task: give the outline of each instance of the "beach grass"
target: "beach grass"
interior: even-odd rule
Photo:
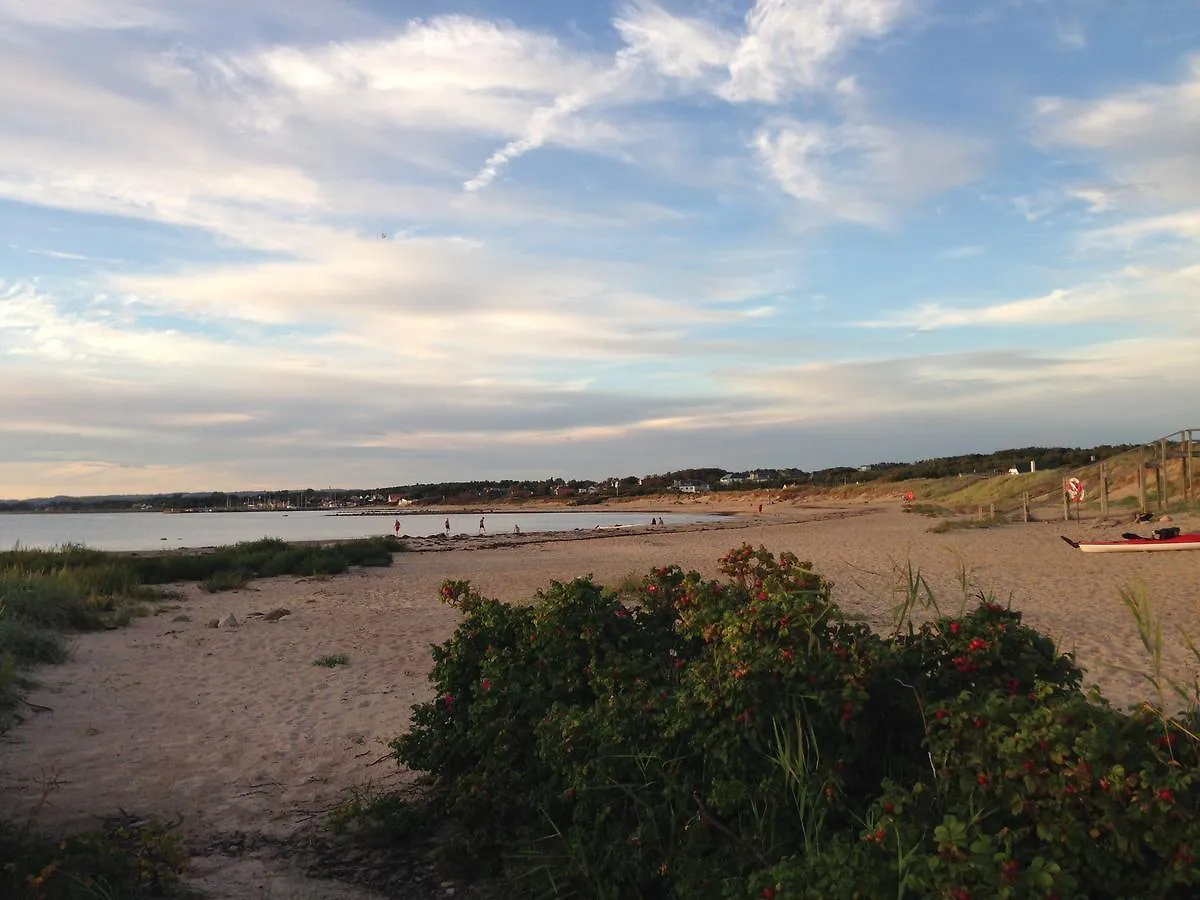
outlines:
[[[333,668],[347,666],[349,665],[349,657],[344,653],[333,654],[321,656],[312,663],[317,667]]]
[[[930,503],[913,503],[904,507],[904,513],[933,517],[940,517],[952,514],[951,510],[943,506]]]
[[[998,527],[1008,524],[1007,520],[1001,515],[987,516],[981,518],[964,518],[944,519],[929,529],[930,533],[941,534],[962,530],[983,529]]]
[[[220,577],[230,579],[229,573],[242,573],[247,579],[285,575],[311,576],[341,574],[353,566],[377,567],[390,565],[392,554],[403,550],[403,543],[391,536],[381,536],[325,545],[299,545],[272,538],[240,543],[206,552],[173,552],[128,558],[143,584],[163,584],[188,581],[205,581]]]

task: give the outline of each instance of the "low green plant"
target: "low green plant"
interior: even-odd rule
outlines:
[[[994,516],[986,516],[982,518],[959,518],[942,520],[928,530],[932,533],[939,534],[962,530],[983,529],[992,528],[1008,524],[1007,519],[1002,515],[998,514]]]
[[[214,573],[200,583],[201,589],[209,593],[215,593],[241,589],[246,587],[252,578],[247,572],[236,570],[221,570]]]
[[[896,630],[885,637],[846,617],[832,599],[832,586],[796,557],[743,546],[721,560],[722,581],[670,566],[649,573],[635,593],[607,591],[587,578],[553,585],[519,607],[481,597],[465,582],[444,582],[441,597],[463,614],[455,634],[434,649],[433,700],[414,706],[411,728],[391,745],[398,761],[433,778],[433,803],[449,817],[443,839],[457,852],[467,847],[487,872],[502,874],[520,896],[789,898],[1193,897],[1200,883],[1192,848],[1200,846],[1200,763],[1194,733],[1146,710],[1129,715],[1080,690],[1082,672],[1050,639],[1025,625],[1019,613],[978,594],[975,605],[946,616],[919,571],[910,567]],[[918,609],[930,618],[918,626],[910,617]]]
[[[25,666],[60,663],[66,659],[67,653],[66,642],[61,632],[17,618],[0,617],[0,658],[10,658],[17,666]]]
[[[293,575],[307,576],[340,574],[352,566],[387,566],[391,564],[392,554],[403,550],[403,543],[391,535],[342,542],[330,545],[292,545],[278,539],[268,538],[197,553],[173,553],[131,558],[132,562],[143,584],[159,584],[186,581],[209,581],[232,578],[231,573],[242,573],[248,578]]]
[[[313,662],[314,666],[330,668],[345,666],[349,665],[349,657],[344,653],[325,655],[318,658]]]
[[[428,804],[387,792],[369,784],[350,788],[345,798],[332,808],[326,822],[335,834],[348,834],[369,844],[384,844],[424,834],[432,830],[433,812]]]
[[[186,867],[188,856],[179,833],[171,825],[155,820],[137,820],[126,816],[106,822],[101,828],[63,837],[41,834],[31,829],[0,822],[0,896],[17,900],[131,900],[196,896],[183,888],[180,878]]]
[[[942,506],[928,503],[912,503],[902,507],[905,513],[920,515],[930,517],[939,517],[951,515],[952,511]]]

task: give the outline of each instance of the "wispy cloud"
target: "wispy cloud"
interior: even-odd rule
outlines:
[[[968,137],[910,126],[892,126],[855,118],[838,125],[783,119],[757,131],[753,143],[767,170],[788,195],[831,218],[876,225],[886,223],[895,208],[969,182],[980,173],[985,152],[981,143]]]

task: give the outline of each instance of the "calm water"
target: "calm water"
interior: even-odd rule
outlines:
[[[400,519],[402,535],[423,536],[442,533],[446,515],[403,514],[398,517],[335,515],[322,511],[293,511],[288,513],[270,512],[174,514],[150,513],[81,514],[0,514],[0,550],[19,545],[35,548],[47,548],[66,543],[80,543],[96,549],[125,551],[214,546],[269,537],[292,541],[366,537],[393,533],[395,517]],[[564,531],[626,525],[649,525],[650,513],[614,512],[510,512],[484,515],[488,534],[512,533],[515,524],[525,533]],[[451,534],[479,534],[479,515],[449,514]],[[719,516],[663,513],[666,525],[718,520]]]

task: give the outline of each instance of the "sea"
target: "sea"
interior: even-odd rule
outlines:
[[[524,533],[609,529],[649,524],[652,517],[661,518],[666,526],[721,520],[720,515],[644,512],[483,512],[485,531],[479,531],[480,513],[372,515],[351,514],[346,511],[307,510],[286,512],[116,513],[30,513],[0,514],[0,550],[17,547],[47,549],[66,544],[80,544],[102,551],[137,551],[211,547],[270,537],[291,541],[348,539],[395,534],[394,521],[400,521],[400,534],[414,537],[445,534],[444,523],[449,519],[451,535],[512,534],[516,525]]]

